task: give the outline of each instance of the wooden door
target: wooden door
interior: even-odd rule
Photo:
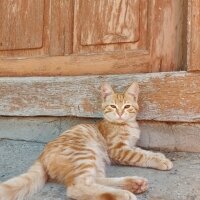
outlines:
[[[67,75],[106,74],[140,73],[183,70],[186,65],[186,52],[185,48],[186,40],[186,23],[187,1],[183,0],[107,0],[31,0],[0,0],[0,76],[44,76]]]

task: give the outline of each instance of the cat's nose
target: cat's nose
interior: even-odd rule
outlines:
[[[117,110],[117,114],[119,117],[120,119],[122,117],[123,113],[123,111],[121,111]]]
[[[118,112],[118,116],[121,118],[123,114],[123,112]]]

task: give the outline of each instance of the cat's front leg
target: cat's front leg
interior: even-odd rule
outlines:
[[[110,149],[109,154],[112,160],[116,163],[124,165],[130,165],[132,166],[147,167],[162,170],[170,170],[173,166],[172,162],[163,155],[165,154],[150,152],[152,151],[148,151],[138,148],[131,149],[129,146],[123,146],[119,148]]]
[[[171,170],[173,166],[173,164],[169,159],[165,157],[165,155],[161,153],[157,153],[145,150],[138,148],[136,148],[136,152],[140,152],[144,154],[146,158],[146,160],[147,166],[153,168],[161,170]]]

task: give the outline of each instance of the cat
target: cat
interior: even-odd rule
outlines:
[[[136,121],[136,116],[139,110],[138,101],[139,87],[137,83],[133,82],[124,93],[116,93],[108,83],[103,83],[101,89],[102,103],[102,107],[104,119],[96,124],[81,124],[75,126],[63,133],[53,141],[49,142],[38,159],[28,171],[20,176],[11,179],[0,184],[0,200],[21,200],[41,189],[47,181],[55,181],[64,184],[67,188],[67,197],[79,200],[137,200],[135,194],[142,193],[148,189],[148,182],[145,178],[134,176],[110,178],[106,178],[105,173],[105,165],[112,163],[123,165],[154,168],[161,170],[170,170],[173,166],[172,162],[160,153],[155,153],[137,148],[136,144],[140,136],[140,132],[139,127]]]

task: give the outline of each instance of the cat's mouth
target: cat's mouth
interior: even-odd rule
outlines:
[[[125,119],[121,116],[120,116],[115,120],[120,123],[126,122],[125,121]]]
[[[126,118],[124,114],[120,115],[117,115],[117,120],[124,120],[122,121],[126,120]]]

